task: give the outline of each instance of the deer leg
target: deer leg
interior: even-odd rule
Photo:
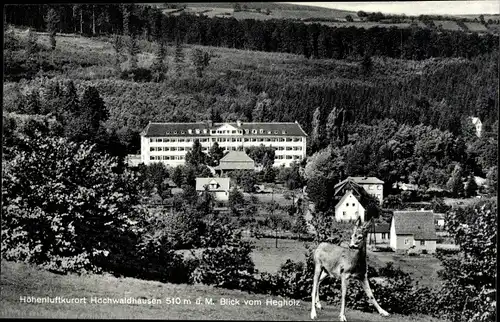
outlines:
[[[315,271],[313,279],[313,287],[311,296],[312,302],[311,312],[310,316],[313,320],[317,317],[316,310],[316,297],[317,291],[319,284],[319,280],[322,269],[321,265],[317,262],[315,265]]]
[[[316,303],[316,308],[320,310],[322,309],[322,307],[320,303],[319,294],[319,287],[321,283],[328,275],[328,273],[324,270],[322,270],[322,272],[319,278],[318,283],[316,289],[316,298],[315,305]]]
[[[385,316],[389,316],[390,314],[386,311],[380,307],[373,295],[373,293],[370,287],[369,282],[367,277],[365,275],[365,277],[362,282],[362,286],[365,292],[368,297],[370,302],[374,305],[380,315]]]
[[[339,321],[346,322],[347,320],[345,314],[345,300],[347,291],[348,281],[347,276],[346,276],[343,274],[341,274],[341,308],[339,316]]]

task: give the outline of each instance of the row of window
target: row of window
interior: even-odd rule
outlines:
[[[171,160],[184,160],[185,156],[182,155],[178,156],[160,155],[162,156],[150,156],[150,160],[152,161]],[[276,156],[275,160],[281,160],[285,159],[290,160],[300,160],[301,158],[301,156],[297,155],[292,155],[294,156],[288,155],[286,156]]]
[[[250,129],[246,129],[244,130],[210,130],[210,134],[281,134],[287,134],[286,130],[273,130],[275,131],[261,129],[257,130],[258,129],[248,130]],[[166,131],[166,135],[173,134],[195,134],[208,134],[208,130],[206,129],[188,129],[187,132],[184,130],[180,130]]]
[[[189,151],[193,148],[191,146],[185,147],[156,147],[152,146],[154,147],[150,147],[150,151],[180,151]],[[302,151],[302,147],[277,147],[278,152],[279,151]],[[236,151],[238,147],[227,147],[221,146],[223,149],[228,150]],[[210,149],[207,147],[202,147],[202,151],[207,151]]]
[[[297,160],[301,159],[301,156],[299,155],[285,155],[287,156],[282,155],[278,155],[274,157],[276,158],[274,159],[280,160],[284,159],[288,159],[291,160],[289,159]]]
[[[183,156],[168,156],[162,155],[164,156],[150,156],[150,160],[153,161],[170,160],[183,160],[186,158]]]
[[[352,206],[355,207],[355,203],[352,203]],[[349,203],[346,203],[347,208],[349,205]]]
[[[302,138],[211,138],[212,142],[302,142]],[[150,143],[157,142],[174,143],[181,142],[179,143],[186,142],[193,142],[197,139],[202,143],[209,142],[210,138],[150,138]]]
[[[404,239],[404,244],[407,245],[410,243],[409,239],[407,238]],[[420,240],[420,244],[421,246],[425,246],[425,240]]]
[[[375,186],[373,185],[369,185],[368,188],[370,190],[375,190]],[[377,190],[381,190],[382,189],[382,185],[377,185]]]

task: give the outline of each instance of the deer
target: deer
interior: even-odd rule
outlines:
[[[373,219],[362,223],[359,216],[355,223],[349,246],[345,247],[325,242],[319,244],[313,255],[315,267],[314,273],[312,293],[312,306],[310,316],[313,320],[317,318],[316,307],[319,311],[322,309],[319,298],[319,287],[322,281],[328,276],[338,276],[341,280],[341,307],[339,317],[339,321],[347,321],[345,314],[345,300],[348,284],[350,279],[358,280],[362,285],[363,289],[368,297],[370,302],[377,310],[379,314],[386,317],[391,315],[379,306],[370,287],[367,275],[366,246],[366,238]]]

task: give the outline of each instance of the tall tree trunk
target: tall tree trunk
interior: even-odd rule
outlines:
[[[95,27],[95,5],[92,5],[92,32],[94,36],[96,32]]]
[[[83,34],[83,7],[81,7],[80,10],[80,34]]]

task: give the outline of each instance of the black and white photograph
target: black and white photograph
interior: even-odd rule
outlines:
[[[500,52],[500,0],[461,1],[245,2],[8,3],[3,5],[3,94],[0,305],[0,319],[116,319],[407,322],[493,322],[497,321],[498,135]]]

